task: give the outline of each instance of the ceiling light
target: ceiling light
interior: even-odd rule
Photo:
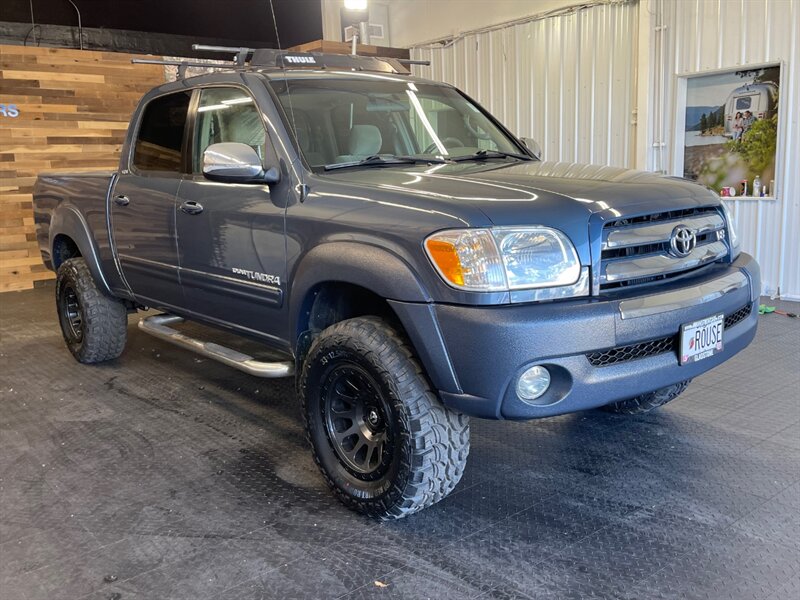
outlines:
[[[217,110],[230,108],[229,104],[215,104],[211,105],[204,106],[197,108],[198,112],[204,112]]]
[[[366,10],[368,7],[368,0],[344,0],[344,7],[349,10]]]
[[[252,102],[252,98],[248,97],[241,97],[237,98],[222,100],[221,103],[227,105],[241,104],[248,103]]]

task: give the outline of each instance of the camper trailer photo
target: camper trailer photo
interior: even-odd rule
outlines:
[[[734,136],[735,114],[749,111],[758,119],[769,119],[776,113],[778,93],[778,86],[772,82],[765,82],[745,85],[737,88],[731,92],[725,104],[725,130],[724,135],[729,138]]]
[[[687,78],[684,137],[683,176],[708,186],[723,196],[774,197],[778,146],[781,67],[777,64],[712,72]]]

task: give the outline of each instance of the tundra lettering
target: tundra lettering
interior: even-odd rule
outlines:
[[[248,270],[234,267],[231,271],[235,274],[244,276],[251,280],[255,281],[277,285],[281,284],[280,276],[252,271],[253,270]]]

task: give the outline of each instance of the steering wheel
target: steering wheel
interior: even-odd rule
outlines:
[[[490,140],[491,138],[488,133],[483,132],[479,127],[472,122],[473,115],[468,114],[464,116],[464,123],[466,128],[475,138],[483,140]]]
[[[447,137],[441,140],[442,145],[446,146],[457,147],[464,147],[465,145],[462,141],[457,138],[453,137]],[[424,149],[423,154],[429,154],[438,148],[436,143],[432,143]]]

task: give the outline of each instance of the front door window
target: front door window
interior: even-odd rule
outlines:
[[[201,90],[200,101],[197,111],[193,172],[202,173],[203,152],[211,144],[225,142],[237,142],[246,144],[254,148],[263,161],[266,155],[266,134],[261,117],[251,96],[237,88],[206,88]]]

